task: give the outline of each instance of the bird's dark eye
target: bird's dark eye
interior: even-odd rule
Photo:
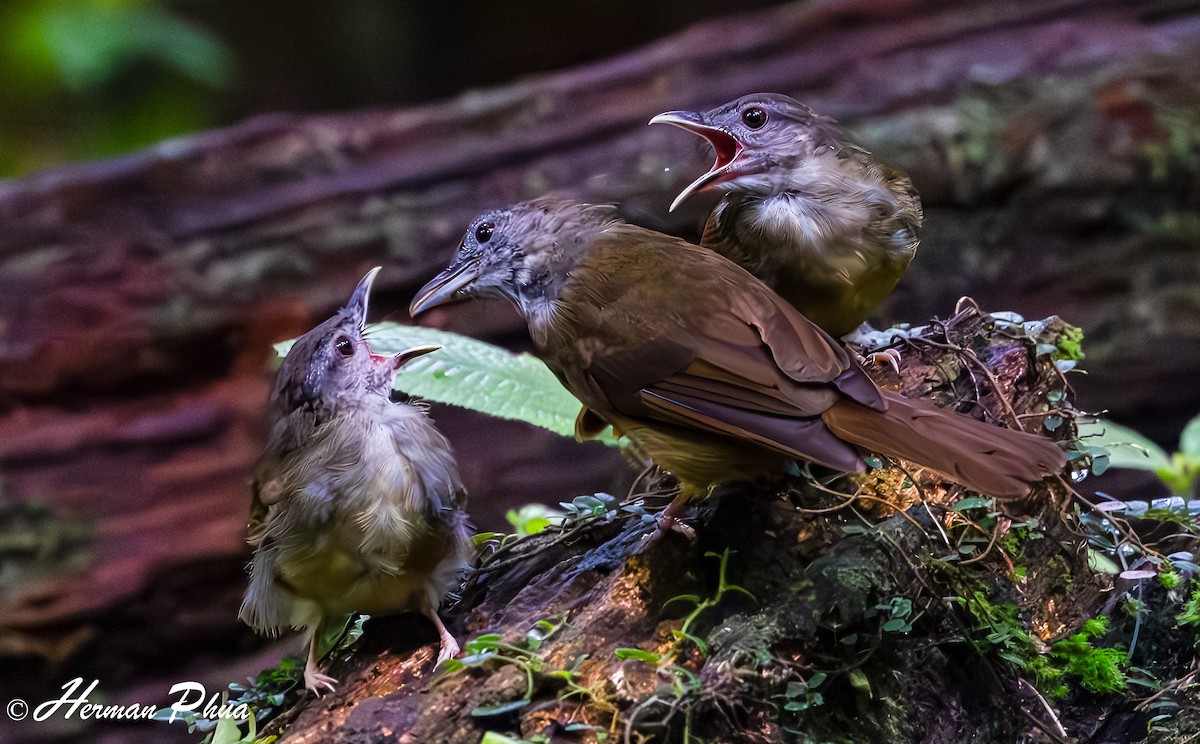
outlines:
[[[484,222],[477,226],[475,233],[475,236],[478,243],[482,244],[488,242],[492,236],[495,227],[493,222]]]
[[[339,354],[345,357],[351,357],[355,352],[354,345],[350,338],[341,335],[335,342],[335,348]]]
[[[751,107],[742,112],[742,118],[743,122],[752,129],[759,129],[767,122],[767,114],[762,108],[756,107]]]

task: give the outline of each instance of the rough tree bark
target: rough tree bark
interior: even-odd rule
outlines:
[[[1086,328],[1089,377],[1080,381],[1083,408],[1106,408],[1167,439],[1200,405],[1200,304],[1196,222],[1200,13],[1195,2],[1110,1],[885,3],[846,0],[794,5],[708,23],[624,57],[414,109],[306,117],[268,116],[110,161],[70,166],[0,185],[0,470],[3,482],[0,600],[0,681],[15,693],[42,697],[72,674],[102,677],[113,700],[159,700],[170,683],[193,677],[215,689],[263,665],[272,656],[233,621],[243,579],[246,476],[261,445],[270,341],[301,333],[339,301],[368,266],[386,263],[375,308],[402,308],[413,289],[444,261],[469,217],[487,208],[557,189],[588,200],[618,202],[631,220],[694,237],[705,205],[667,216],[669,198],[707,164],[707,153],[682,132],[643,125],[654,112],[707,106],[753,90],[780,90],[840,118],[878,151],[912,172],[927,207],[927,227],[919,257],[882,319],[918,319],[945,312],[961,293],[1035,317],[1057,313]],[[542,497],[554,501],[618,483],[627,471],[617,457],[597,445],[588,449],[512,424],[484,424],[462,412],[443,409],[436,416],[458,447],[479,521],[494,524],[506,505]],[[513,318],[494,307],[477,306],[433,321],[509,344],[523,343]]]

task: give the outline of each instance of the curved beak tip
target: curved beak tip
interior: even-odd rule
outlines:
[[[687,111],[668,111],[656,115],[649,120],[648,124],[669,124],[686,128],[696,127],[701,124],[699,117],[696,113]]]
[[[393,356],[392,361],[393,369],[399,369],[409,362],[421,356],[438,351],[444,348],[441,344],[426,344],[409,348],[398,353]]]
[[[415,317],[419,314],[435,307],[465,298],[464,292],[478,277],[478,267],[472,261],[456,266],[451,266],[441,272],[419,289],[409,307],[410,316]]]
[[[358,295],[361,291],[364,295],[369,293],[375,279],[382,269],[380,265],[371,269],[365,274],[356,287],[354,295]]]
[[[383,267],[377,266],[369,271],[360,279],[345,307],[355,311],[359,316],[360,322],[365,322],[369,301],[369,295],[375,279]]]

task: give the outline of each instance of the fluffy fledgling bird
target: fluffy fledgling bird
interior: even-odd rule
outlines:
[[[825,331],[839,337],[854,331],[882,303],[904,274],[915,253],[923,217],[921,203],[909,177],[896,167],[853,143],[833,119],[816,114],[796,100],[779,94],[759,93],[743,97],[706,112],[674,111],[656,115],[650,122],[672,124],[707,139],[717,155],[712,168],[685,188],[676,198],[671,209],[698,191],[714,188],[725,192],[706,223],[701,244],[727,257],[757,276]]]
[[[441,347],[423,345],[386,358],[372,353],[363,336],[369,292],[378,267],[362,278],[345,308],[297,340],[280,368],[269,403],[272,426],[266,450],[255,469],[249,539],[254,548],[249,585],[238,616],[257,631],[276,632],[292,627],[304,627],[309,650],[303,679],[308,690],[334,689],[336,680],[318,670],[318,647],[325,632],[340,626],[354,613],[385,614],[417,609],[435,623],[440,637],[439,662],[458,653],[458,645],[437,614],[439,602],[456,583],[468,557],[471,537],[464,511],[465,494],[450,446],[420,406],[389,399],[395,374],[407,361]]]
[[[421,288],[410,308],[412,315],[467,297],[496,297],[510,300],[527,322],[535,352],[591,413],[626,434],[640,450],[679,479],[682,489],[662,517],[663,528],[672,528],[687,501],[705,496],[719,483],[752,480],[784,471],[793,460],[807,460],[844,471],[864,471],[863,452],[872,451],[914,462],[980,492],[1003,499],[1027,495],[1032,484],[1062,469],[1066,456],[1054,443],[1040,436],[994,426],[877,388],[846,349],[744,269],[710,250],[614,219],[610,209],[544,198],[482,215],[467,231],[450,266]]]

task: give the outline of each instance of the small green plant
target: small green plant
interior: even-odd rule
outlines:
[[[1079,632],[1054,644],[1051,650],[1052,656],[1063,665],[1066,674],[1075,677],[1083,688],[1098,694],[1117,692],[1125,689],[1127,685],[1125,670],[1129,664],[1125,651],[1113,648],[1096,648],[1091,642],[1107,633],[1108,618],[1102,616],[1084,622]]]
[[[815,672],[807,680],[799,681],[795,680],[789,681],[786,689],[781,698],[783,702],[783,711],[791,713],[801,713],[810,709],[824,704],[824,696],[816,690],[822,685],[827,678],[826,672]]]
[[[728,582],[727,567],[731,551],[726,549],[720,555],[710,552],[705,556],[719,558],[718,587],[712,597],[706,598],[693,594],[675,596],[664,602],[664,608],[676,602],[690,603],[694,606],[685,617],[680,628],[672,631],[673,639],[669,647],[662,652],[633,648],[617,648],[614,653],[618,659],[640,661],[656,668],[659,675],[670,680],[670,692],[656,693],[638,703],[630,713],[626,722],[627,732],[632,731],[643,710],[661,706],[668,710],[667,721],[679,711],[683,712],[683,741],[693,741],[691,725],[695,707],[702,698],[702,681],[700,675],[676,661],[690,646],[702,657],[706,657],[710,649],[708,642],[693,632],[692,626],[704,612],[719,605],[729,593],[741,593],[753,599],[753,595],[743,587]]]
[[[535,688],[535,676],[543,671],[543,662],[537,652],[544,642],[565,625],[566,619],[562,618],[556,622],[544,619],[537,621],[519,643],[506,643],[500,634],[491,633],[481,635],[466,643],[464,656],[444,662],[442,667],[444,674],[448,675],[470,668],[482,667],[492,662],[513,665],[524,673],[526,680],[525,694],[520,700],[507,702],[494,706],[478,707],[471,714],[478,717],[496,715],[523,707],[531,701]]]
[[[706,557],[719,558],[718,581],[718,588],[712,597],[703,598],[695,594],[678,595],[667,600],[664,604],[664,608],[676,602],[692,603],[693,608],[685,618],[680,628],[672,631],[674,639],[671,647],[662,654],[635,648],[619,648],[614,652],[619,659],[636,659],[657,666],[661,666],[670,662],[683,650],[683,643],[691,642],[703,657],[709,653],[709,644],[691,631],[693,623],[707,610],[720,604],[724,597],[730,593],[740,593],[754,600],[753,595],[745,588],[728,582],[726,573],[730,550],[726,549],[720,556],[712,552],[705,553]]]
[[[1128,667],[1127,653],[1117,648],[1096,648],[1092,642],[1107,632],[1108,618],[1103,616],[1085,621],[1078,632],[1054,644],[1047,653],[1040,652],[1038,642],[1025,630],[1016,606],[1009,603],[993,603],[981,592],[974,592],[970,598],[957,598],[959,602],[978,623],[976,629],[985,633],[982,640],[1000,657],[1033,676],[1035,686],[1049,698],[1061,698],[1069,689],[1064,680],[1068,677],[1075,678],[1081,687],[1093,693],[1109,693],[1125,689],[1129,680],[1125,672]]]
[[[530,704],[541,680],[552,682],[560,688],[557,698],[562,701],[571,700],[588,704],[595,712],[615,715],[617,709],[597,687],[587,687],[579,683],[579,667],[588,658],[587,653],[575,658],[569,667],[562,669],[548,669],[538,652],[546,641],[561,630],[568,621],[565,616],[556,620],[538,620],[520,641],[512,643],[505,642],[499,634],[483,634],[468,642],[465,647],[466,653],[463,657],[446,661],[441,669],[447,676],[469,668],[480,668],[492,663],[512,665],[525,675],[525,692],[521,698],[473,708],[470,715],[480,718],[486,718],[516,711]],[[601,741],[607,736],[606,732],[583,722],[574,722],[572,731],[590,731]]]
[[[615,511],[619,505],[618,500],[612,495],[605,493],[596,493],[577,496],[570,502],[560,502],[559,504],[566,513],[566,521],[577,521],[602,516],[610,511]]]
[[[1168,570],[1158,574],[1158,580],[1160,584],[1164,589],[1171,590],[1178,588],[1182,582],[1182,576],[1176,571],[1172,570]]]
[[[1192,583],[1194,588],[1189,598],[1184,602],[1182,610],[1176,617],[1177,622],[1181,625],[1200,628],[1200,579]],[[1196,646],[1200,647],[1200,636],[1197,636]]]
[[[916,619],[913,615],[913,605],[911,600],[905,597],[892,597],[889,603],[876,605],[875,609],[883,613],[884,621],[881,628],[884,632],[910,633],[913,627],[912,622]]]
[[[522,537],[542,532],[551,526],[561,524],[564,517],[563,513],[539,503],[531,503],[523,506],[518,509],[508,509],[505,518],[513,527],[517,536]]]
[[[1155,473],[1159,478],[1174,494],[1186,497],[1193,493],[1197,482],[1200,478],[1200,416],[1196,416],[1186,425],[1181,435],[1178,450],[1170,455],[1151,440],[1131,429],[1101,419],[1079,422],[1078,427],[1080,443],[1087,441],[1087,448],[1102,448],[1111,467],[1138,469]]]
[[[939,559],[946,562],[953,562],[973,557],[991,544],[993,531],[996,529],[999,512],[994,509],[994,500],[980,497],[968,497],[957,502],[951,506],[951,516],[962,515],[953,518],[950,523],[950,532],[955,538],[954,550]]]
[[[275,739],[260,739],[257,734],[258,727],[275,717],[279,712],[289,692],[296,688],[302,675],[303,664],[297,656],[285,656],[278,665],[264,670],[252,678],[247,678],[248,686],[232,682],[223,697],[221,707],[226,710],[235,710],[244,705],[250,714],[245,723],[247,730],[243,733],[239,724],[234,718],[221,718],[213,719],[197,718],[193,713],[185,713],[179,716],[188,726],[188,731],[208,732],[200,744],[264,744]],[[167,721],[172,712],[169,707],[156,712],[155,718]]]
[[[676,596],[667,600],[664,607],[674,602],[689,602],[695,605],[685,619],[680,629],[672,631],[677,643],[690,641],[706,656],[709,649],[707,643],[690,632],[693,624],[703,612],[720,604],[725,596],[730,593],[740,593],[754,600],[753,596],[746,588],[727,582],[727,565],[731,550],[725,549],[720,556],[712,552],[705,553],[706,557],[719,558],[718,588],[711,598],[703,598],[693,594]]]
[[[1057,320],[1052,324],[1049,319],[1043,320],[1026,321],[1020,314],[1009,311],[999,311],[988,314],[997,328],[1035,341],[1035,355],[1049,357],[1059,371],[1065,373],[1075,368],[1085,357],[1082,347],[1084,336],[1082,328]],[[1052,402],[1060,401],[1063,397],[1060,390],[1056,396],[1048,396]]]
[[[1010,603],[992,603],[982,591],[974,591],[970,596],[954,598],[976,622],[974,630],[983,633],[982,640],[996,655],[1022,669],[1028,669],[1038,653],[1037,644],[1024,627],[1015,605]]]

